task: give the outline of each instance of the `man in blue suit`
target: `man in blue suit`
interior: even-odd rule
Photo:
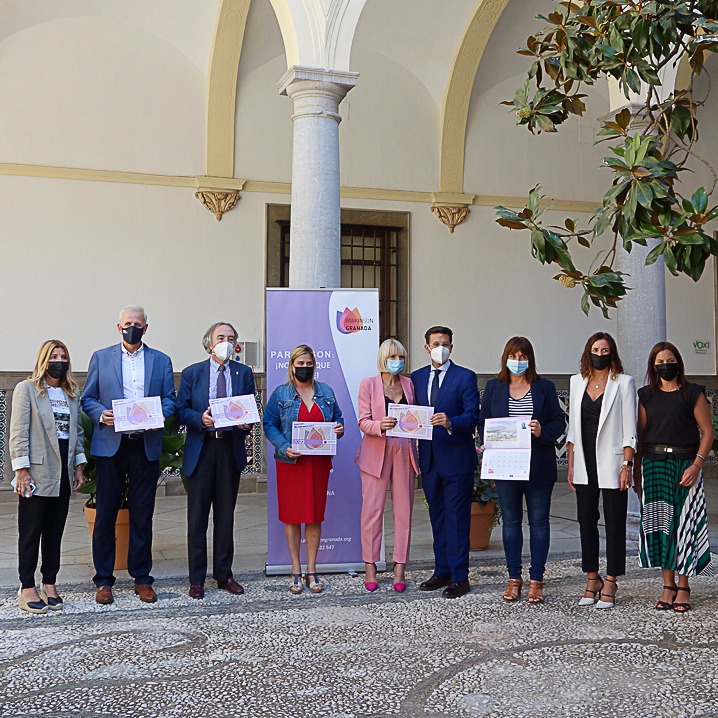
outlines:
[[[182,373],[178,398],[177,414],[179,421],[188,428],[182,470],[187,477],[188,511],[189,597],[202,600],[207,569],[207,532],[210,508],[213,512],[214,531],[213,540],[213,575],[219,588],[234,594],[243,594],[245,589],[233,578],[232,565],[234,550],[234,514],[241,473],[247,463],[245,439],[251,429],[247,424],[215,429],[209,399],[255,394],[254,375],[250,368],[230,359],[239,335],[229,322],[217,322],[208,329],[203,338],[203,345],[211,358],[185,368]]]
[[[431,420],[434,427],[431,441],[419,441],[420,468],[432,526],[435,567],[433,575],[420,585],[420,590],[429,591],[444,587],[443,598],[456,598],[469,592],[470,588],[468,577],[470,541],[469,536],[473,475],[478,463],[474,442],[473,433],[479,417],[479,395],[475,373],[448,360],[453,347],[453,332],[446,326],[433,326],[425,334],[425,350],[431,357],[431,365],[414,371],[411,376],[418,405],[433,405],[435,412]]]
[[[121,312],[117,327],[122,339],[121,343],[97,351],[92,355],[81,399],[82,407],[95,424],[91,447],[97,468],[96,519],[92,542],[97,604],[113,603],[115,548],[115,524],[126,480],[128,484],[128,503],[130,518],[130,535],[128,557],[128,571],[134,579],[136,593],[142,601],[152,603],[158,599],[152,585],[152,525],[163,433],[161,429],[138,432],[115,432],[112,400],[161,397],[163,417],[171,416],[175,410],[175,393],[171,360],[168,356],[145,345],[142,340],[148,328],[146,311],[140,306],[127,306]]]

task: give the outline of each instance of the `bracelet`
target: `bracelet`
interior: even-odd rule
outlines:
[[[705,462],[707,461],[707,457],[704,456],[699,453],[697,453],[696,456],[696,458],[700,458],[701,459]]]

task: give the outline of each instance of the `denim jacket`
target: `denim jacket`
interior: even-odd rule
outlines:
[[[302,401],[293,384],[286,383],[277,387],[268,400],[263,417],[263,429],[267,438],[275,448],[274,459],[287,463],[296,463],[297,459],[287,457],[286,452],[291,446],[292,423],[297,421]],[[344,424],[341,411],[331,387],[324,383],[315,380],[313,400],[322,411],[324,421]]]

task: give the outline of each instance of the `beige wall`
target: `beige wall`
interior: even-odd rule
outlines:
[[[0,176],[0,305],[3,309],[3,341],[0,350],[0,372],[29,370],[40,341],[54,335],[69,343],[77,369],[84,369],[93,350],[116,341],[116,311],[126,303],[143,303],[151,316],[148,343],[171,354],[176,370],[204,357],[199,338],[209,323],[223,316],[236,323],[244,340],[263,340],[266,203],[289,203],[289,196],[244,191],[238,206],[217,223],[186,188]],[[0,54],[0,161],[193,176],[204,172],[206,79],[217,2],[207,3],[202,14],[195,3],[154,0],[150,11],[138,0],[125,3],[121,12],[87,0],[63,0],[61,14],[56,3],[5,3],[0,11]],[[585,337],[598,328],[616,329],[595,311],[587,320],[578,308],[579,292],[566,290],[551,279],[556,271],[531,259],[527,234],[498,228],[492,208],[476,206],[452,236],[431,214],[428,202],[344,199],[343,207],[410,212],[410,343],[413,367],[422,363],[423,332],[431,323],[446,322],[456,331],[456,360],[482,373],[494,373],[504,341],[513,334],[526,334],[534,341],[542,373],[573,373]],[[455,10],[429,23],[434,2],[402,0],[387,8],[384,0],[369,0],[357,31],[351,62],[362,75],[349,96],[341,129],[342,183],[347,186],[438,192],[441,105],[453,54],[475,3],[457,0]],[[512,97],[527,63],[513,53],[535,26],[533,15],[553,3],[527,4],[513,0],[500,20],[479,69],[468,115],[465,192],[522,196],[539,180],[546,194],[565,199],[600,201],[610,174],[598,168],[605,149],[592,146],[596,116],[608,109],[605,87],[595,88],[587,120],[572,119],[557,135],[534,138],[497,102]],[[253,0],[240,64],[237,99],[235,175],[246,179],[288,182],[291,176],[292,102],[275,90],[286,65],[280,33],[268,0]],[[713,267],[699,283],[668,278],[669,334],[684,350],[690,372],[715,373],[715,355],[690,352],[693,340],[715,339]],[[718,139],[705,131],[705,154],[718,160]],[[3,24],[11,5],[18,23]],[[592,256],[579,250],[580,262],[589,264]]]
[[[208,324],[222,317],[235,322],[242,339],[257,340],[263,330],[264,240],[264,197],[247,192],[239,207],[218,222],[194,199],[191,189],[0,176],[0,215],[3,227],[3,253],[0,304],[3,308],[3,339],[0,360],[0,371],[19,371],[31,368],[40,342],[51,336],[67,341],[78,370],[85,369],[92,351],[119,340],[115,327],[118,309],[129,303],[141,303],[149,312],[148,344],[171,354],[176,370],[205,356],[200,341]]]

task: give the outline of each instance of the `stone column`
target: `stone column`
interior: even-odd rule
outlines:
[[[341,118],[338,110],[339,104],[357,81],[358,73],[292,66],[279,83],[279,93],[288,95],[294,102],[290,248],[290,270],[289,283],[292,288],[341,287],[340,226],[339,125]]]
[[[649,240],[647,248],[633,244],[631,253],[621,252],[618,269],[631,276],[626,278],[626,285],[632,288],[618,304],[617,319],[617,341],[625,373],[634,377],[637,389],[644,385],[647,362],[650,351],[655,344],[666,339],[666,315],[665,270],[662,256],[653,266],[645,266],[645,259],[650,250],[658,244],[660,240]],[[629,495],[629,520],[638,521],[640,513],[640,502],[632,490]]]
[[[648,246],[644,247],[634,243],[630,253],[620,251],[617,269],[627,274],[626,285],[631,289],[618,304],[617,319],[617,341],[625,372],[634,377],[637,389],[644,385],[647,362],[650,351],[655,344],[666,339],[666,316],[665,265],[662,257],[651,266],[645,266],[645,257],[658,244],[660,240],[648,240]],[[633,115],[631,130],[638,131],[646,126],[644,105],[628,105]],[[640,503],[632,490],[629,495],[629,519],[637,521],[640,514]]]

